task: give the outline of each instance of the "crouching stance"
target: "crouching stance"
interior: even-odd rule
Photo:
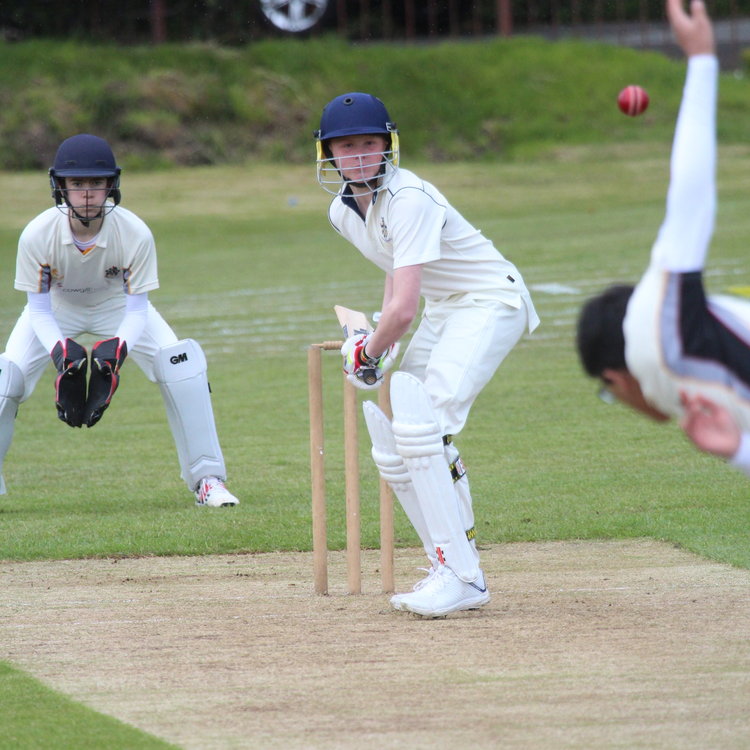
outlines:
[[[151,381],[159,384],[179,457],[182,478],[195,494],[197,506],[235,506],[239,501],[224,487],[226,472],[213,418],[205,357],[198,343],[190,339],[180,340],[148,300],[148,292],[158,287],[156,252],[152,232],[135,214],[120,206],[119,167],[107,142],[95,136],[81,133],[61,143],[49,173],[55,207],[47,209],[29,223],[20,236],[17,259],[15,288],[27,293],[27,303],[11,332],[4,354],[0,355],[0,495],[6,492],[1,466],[11,443],[18,406],[31,395],[50,359],[55,367],[54,399],[58,417],[71,427],[93,427],[109,407],[119,385],[122,366],[131,357]],[[77,339],[85,333],[100,339],[89,352]]]
[[[463,429],[474,401],[526,330],[533,331],[540,322],[520,272],[487,238],[460,215],[437,188],[400,166],[399,134],[382,101],[369,93],[354,92],[335,97],[323,110],[317,138],[317,172],[319,184],[334,195],[327,214],[332,227],[385,273],[382,313],[373,333],[351,336],[343,345],[344,369],[353,384],[365,390],[382,386],[384,372],[394,363],[400,341],[409,331],[424,300],[423,312],[399,367],[391,382],[392,424],[372,401],[363,403],[373,447],[373,457],[382,477],[389,482],[421,540],[430,563],[428,575],[409,592],[391,597],[393,607],[432,617],[481,606],[490,600],[476,547],[472,503],[467,476],[451,437]]]

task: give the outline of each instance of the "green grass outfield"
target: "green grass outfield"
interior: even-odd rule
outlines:
[[[229,487],[242,501],[235,510],[198,510],[181,480],[159,392],[130,361],[111,407],[95,429],[72,430],[56,418],[50,368],[20,412],[4,472],[10,493],[0,499],[0,559],[18,561],[69,558],[307,550],[311,547],[306,352],[309,343],[339,336],[332,308],[335,302],[370,312],[379,307],[381,274],[331,231],[324,214],[329,197],[316,185],[312,167],[270,166],[201,169],[123,176],[123,205],[135,211],[153,227],[159,252],[161,287],[150,298],[180,336],[197,338],[207,353],[217,423],[229,472]],[[403,164],[436,183],[451,201],[521,269],[536,301],[543,325],[522,341],[480,397],[458,445],[470,472],[480,542],[649,537],[671,542],[714,560],[750,568],[748,480],[716,459],[696,453],[673,425],[657,425],[596,399],[596,385],[581,374],[572,343],[576,313],[583,299],[613,281],[635,281],[643,270],[663,213],[670,144],[564,149],[522,165]],[[707,280],[711,292],[750,285],[746,243],[750,233],[750,147],[731,146],[720,149],[720,209]],[[0,221],[0,338],[6,340],[25,298],[12,288],[17,237],[25,222],[51,203],[45,174],[4,174]],[[25,695],[36,696],[41,688],[11,669],[0,670],[0,726],[0,747],[101,747],[54,741],[44,727],[64,725],[67,709],[49,696],[36,723],[13,721],[10,697],[23,682]],[[325,364],[331,546],[344,545],[343,476],[339,357],[327,354]],[[377,547],[377,483],[364,426],[361,432],[363,545]],[[397,545],[416,545],[416,538],[399,510],[397,517]],[[129,739],[111,741],[106,747],[158,747]]]

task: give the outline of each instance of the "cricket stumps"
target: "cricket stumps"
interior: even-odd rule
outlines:
[[[319,594],[328,594],[328,553],[325,463],[325,431],[324,426],[322,356],[323,351],[340,351],[343,341],[325,341],[310,346],[308,350],[308,386],[309,392],[313,559],[314,591]],[[359,419],[357,391],[343,373],[344,455],[345,478],[346,547],[347,587],[350,594],[361,594],[360,490],[358,425]],[[395,589],[393,558],[394,553],[393,498],[387,483],[380,479],[380,567],[382,592],[389,593]],[[381,409],[390,416],[387,381],[378,391],[378,402]]]

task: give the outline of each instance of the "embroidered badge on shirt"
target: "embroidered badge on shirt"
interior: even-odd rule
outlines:
[[[388,230],[388,228],[385,222],[384,218],[381,217],[380,225],[381,233],[383,238],[386,242],[390,241]]]
[[[113,266],[105,270],[105,278],[109,279],[118,277],[120,273],[120,268],[116,266]]]

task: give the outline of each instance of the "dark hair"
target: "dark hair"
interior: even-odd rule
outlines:
[[[621,284],[611,286],[598,295],[590,299],[583,305],[578,319],[576,341],[579,356],[583,367],[587,374],[593,377],[599,377],[605,369],[626,370],[623,323],[628,302],[633,292],[634,286]]]

